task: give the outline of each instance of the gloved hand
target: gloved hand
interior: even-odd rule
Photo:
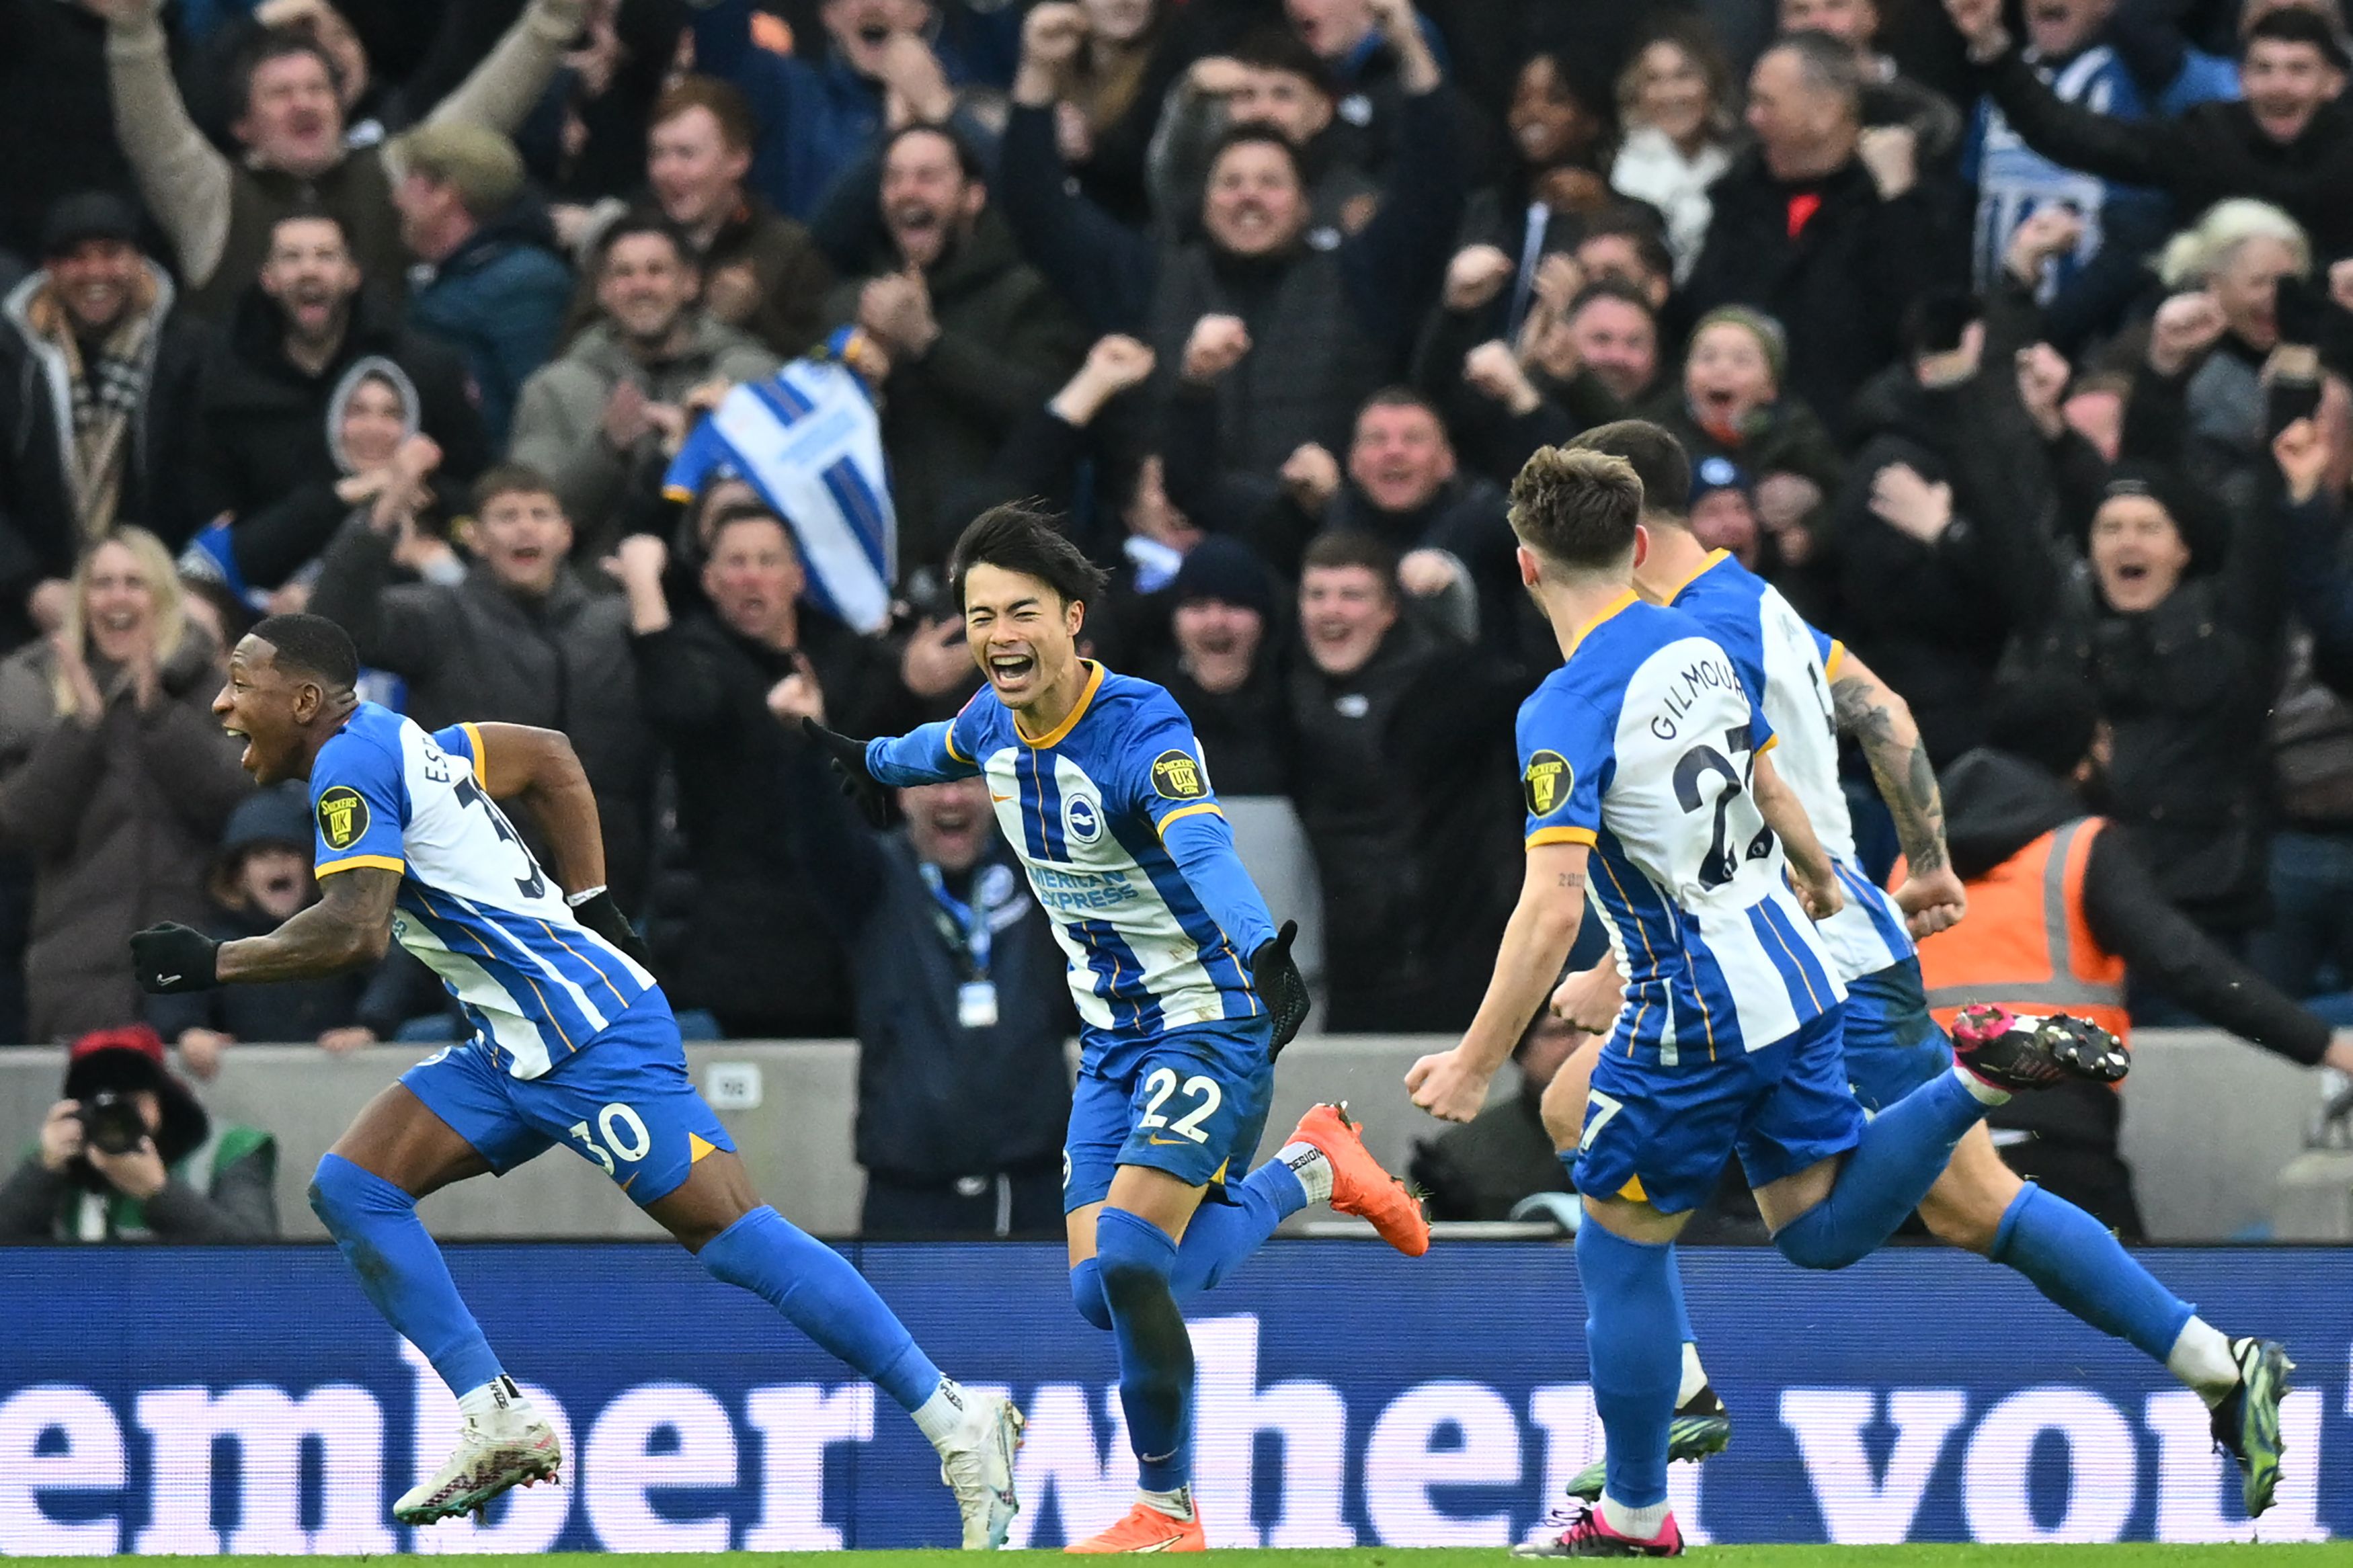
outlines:
[[[650,971],[653,965],[649,949],[626,919],[608,889],[601,889],[573,908],[575,919],[617,948],[640,966]]]
[[[137,931],[129,939],[135,977],[142,991],[156,994],[182,994],[212,988],[219,984],[216,972],[217,942],[193,928],[174,923],[163,923]]]
[[[866,743],[827,729],[812,719],[802,719],[803,734],[822,752],[841,782],[842,793],[855,803],[865,820],[878,830],[888,827],[892,823],[892,793],[869,773],[865,760]]]
[[[1250,957],[1249,965],[1254,987],[1269,1007],[1274,1020],[1274,1033],[1270,1055],[1276,1056],[1295,1038],[1309,1015],[1312,1003],[1304,979],[1290,952],[1298,930],[1296,921],[1286,921],[1274,937],[1261,945]]]

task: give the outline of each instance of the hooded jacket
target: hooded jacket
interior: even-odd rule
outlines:
[[[360,361],[379,357],[398,367],[415,391],[419,427],[440,446],[444,457],[434,483],[444,495],[459,495],[489,463],[491,452],[469,391],[464,365],[454,351],[405,329],[389,304],[365,290],[353,300],[346,331],[332,358],[315,374],[295,365],[285,353],[285,315],[258,284],[247,290],[227,339],[216,345],[205,370],[199,408],[203,446],[192,481],[203,517],[228,514],[237,563],[248,583],[269,588],[323,550],[348,508],[333,496],[341,474],[330,416],[349,395]]]
[[[36,271],[0,301],[8,331],[0,333],[0,631],[11,644],[30,634],[28,626],[12,630],[7,616],[20,617],[23,597],[36,581],[69,576],[83,542],[77,537],[78,508],[72,488],[74,435],[73,389],[66,356],[31,321],[31,306],[51,281],[47,273]],[[182,479],[196,458],[195,415],[210,334],[176,308],[175,287],[153,261],[143,264],[154,290],[151,326],[142,346],[139,372],[142,393],[131,422],[116,521],[145,526],[175,550],[204,519]]]

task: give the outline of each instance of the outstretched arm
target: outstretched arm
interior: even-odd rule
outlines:
[[[1555,840],[1531,846],[1527,851],[1522,892],[1508,921],[1487,992],[1469,1029],[1454,1049],[1419,1059],[1404,1080],[1416,1104],[1442,1120],[1469,1122],[1483,1109],[1489,1084],[1538,1010],[1546,1005],[1580,929],[1586,894],[1589,842]]]
[[[1907,883],[1897,892],[1898,903],[1915,922],[1915,936],[1956,923],[1966,908],[1966,896],[1951,867],[1945,835],[1945,813],[1934,769],[1907,703],[1849,651],[1840,659],[1831,689],[1839,731],[1853,738],[1865,754],[1879,794],[1890,811],[1907,868]]]
[[[495,800],[517,800],[539,829],[554,860],[556,880],[569,895],[601,888],[606,884],[606,865],[595,794],[569,738],[556,731],[508,723],[466,725],[474,746],[475,772],[484,790]]]
[[[1794,888],[1808,913],[1816,921],[1825,920],[1842,907],[1843,900],[1832,865],[1796,795],[1779,777],[1768,755],[1759,754],[1756,759],[1750,791],[1767,826],[1781,838],[1787,852]]]
[[[256,983],[311,978],[372,964],[382,958],[389,944],[392,915],[402,873],[375,866],[353,866],[323,877],[321,900],[296,914],[269,934],[222,943],[216,955],[216,975],[220,984]]]

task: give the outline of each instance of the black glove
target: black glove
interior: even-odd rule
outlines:
[[[1311,1000],[1305,982],[1290,952],[1297,932],[1297,921],[1286,921],[1273,938],[1261,945],[1250,956],[1249,963],[1254,987],[1268,1005],[1275,1024],[1270,1057],[1278,1055],[1297,1036],[1310,1013]]]
[[[892,799],[891,791],[872,776],[865,764],[866,743],[831,731],[805,717],[802,721],[803,734],[822,752],[841,782],[841,792],[852,800],[866,821],[879,830],[892,826]]]
[[[198,931],[177,923],[163,923],[137,931],[129,938],[135,976],[140,988],[152,994],[170,994],[205,990],[217,986],[216,954],[220,943]]]
[[[650,971],[653,966],[651,952],[623,914],[609,890],[602,889],[574,908],[575,918],[584,926],[609,942],[641,967]]]

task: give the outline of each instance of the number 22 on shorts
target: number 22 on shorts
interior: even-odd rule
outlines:
[[[617,1174],[617,1162],[635,1163],[651,1152],[651,1135],[638,1114],[627,1104],[611,1103],[598,1113],[596,1125],[604,1139],[601,1145],[593,1135],[586,1119],[570,1127],[569,1134],[579,1141],[586,1156],[597,1162],[609,1176]]]
[[[1215,1080],[1204,1075],[1197,1075],[1179,1082],[1177,1072],[1166,1067],[1155,1069],[1145,1080],[1149,1098],[1138,1126],[1148,1131],[1164,1128],[1197,1143],[1206,1143],[1208,1136],[1199,1124],[1215,1112],[1222,1103],[1222,1090]],[[1162,1106],[1179,1092],[1194,1100],[1193,1107],[1172,1123],[1162,1112]]]

